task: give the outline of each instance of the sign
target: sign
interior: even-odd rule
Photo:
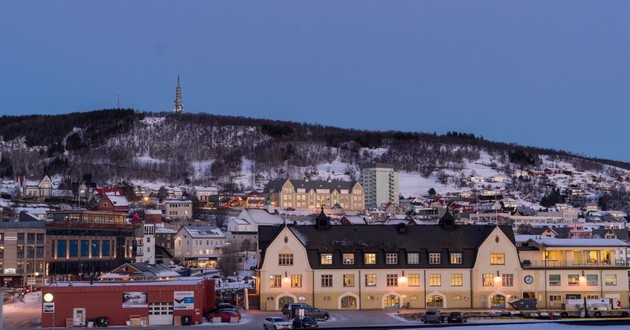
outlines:
[[[48,293],[44,294],[43,298],[45,302],[52,302],[54,298],[54,297],[52,293]]]
[[[194,291],[174,291],[174,310],[193,310],[194,308]]]
[[[55,311],[55,303],[53,302],[46,302],[44,303],[43,304],[43,313],[54,313]]]
[[[4,270],[4,274],[16,274],[16,269],[14,268],[5,268]]]
[[[122,308],[127,308],[148,307],[147,298],[147,292],[122,292]]]

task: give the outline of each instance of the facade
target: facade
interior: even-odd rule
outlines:
[[[139,241],[138,248],[138,253],[136,259],[138,262],[142,262],[150,264],[155,264],[156,262],[155,254],[156,250],[155,246],[156,244],[155,234],[156,228],[156,224],[152,223],[143,223],[143,229],[142,236],[138,238],[140,242]]]
[[[214,307],[214,280],[182,280],[143,282],[128,281],[124,282],[71,282],[57,283],[53,286],[47,286],[42,289],[42,298],[49,294],[49,302],[43,301],[42,327],[85,327],[89,325],[88,320],[100,317],[108,317],[109,326],[176,325],[181,324],[187,320],[192,324],[201,324],[203,315]],[[67,320],[73,323],[68,325]]]
[[[115,268],[127,262],[134,262],[137,252],[137,242],[136,233],[140,228],[140,224],[128,224],[127,215],[119,212],[108,212],[71,210],[49,212],[46,224],[45,252],[46,268],[46,275],[50,276],[54,281],[84,279],[102,274]]]
[[[281,179],[270,181],[265,188],[264,192],[272,205],[279,208],[284,209],[296,208],[297,209],[306,209],[314,212],[322,207],[326,209],[331,209],[337,204],[346,211],[362,211],[365,209],[363,188],[359,182],[340,181],[302,180],[296,180]]]
[[[547,267],[541,267],[537,261],[545,254],[532,245],[527,261],[523,263],[516,246],[511,226],[480,225],[456,225],[448,212],[440,221],[440,225],[407,226],[403,224],[396,226],[370,225],[328,226],[322,213],[314,226],[259,227],[261,310],[277,310],[287,303],[307,303],[319,308],[331,309],[420,308],[506,308],[509,302],[523,298],[537,298],[539,308],[558,307],[549,303],[549,299],[558,299],[557,294],[550,296],[547,276],[551,273]],[[628,308],[628,283],[627,266],[606,268],[613,272],[609,275],[602,267],[585,270],[594,284],[594,274],[604,272],[597,280],[617,283],[596,294],[602,297],[619,298],[620,307]],[[577,265],[560,273],[565,278],[562,290],[585,297],[592,297],[606,285],[570,287],[566,280],[568,273],[576,274]]]
[[[124,195],[117,195],[106,193],[101,198],[98,203],[96,208],[100,211],[117,212],[121,212],[127,214],[129,211],[129,203],[127,199]]]
[[[392,164],[376,163],[364,165],[361,169],[360,181],[364,191],[366,208],[377,208],[384,204],[391,203],[395,205],[399,205],[399,177]]]
[[[27,180],[21,175],[18,179],[20,193],[20,197],[24,199],[31,199],[38,200],[42,201],[52,196],[53,185],[51,179],[46,175],[41,181],[37,181]]]
[[[45,234],[46,230],[43,222],[35,221],[27,222],[0,222],[0,287],[19,287],[27,285],[34,285],[40,287],[43,285],[45,272]]]
[[[223,232],[218,228],[211,226],[182,226],[174,237],[174,256],[181,259],[182,264],[188,267],[211,268],[215,268],[225,245],[226,238]]]
[[[192,218],[193,212],[193,204],[191,200],[165,200],[162,205],[163,214],[165,218],[176,219],[181,219]]]

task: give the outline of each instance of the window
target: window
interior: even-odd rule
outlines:
[[[320,256],[321,264],[324,265],[331,265],[332,263],[332,253],[322,253]]]
[[[398,254],[396,253],[387,253],[386,256],[386,264],[398,264]]]
[[[66,257],[66,240],[58,240],[57,243],[57,247],[58,257]]]
[[[393,287],[398,286],[398,275],[396,274],[387,274],[387,286],[389,287]]]
[[[69,256],[72,257],[77,257],[78,255],[78,240],[69,240]]]
[[[503,253],[491,253],[490,257],[490,261],[491,265],[504,265],[505,263],[505,254]]]
[[[441,286],[441,274],[430,274],[429,279],[429,285],[432,286]]]
[[[365,253],[364,256],[364,260],[365,264],[376,264],[376,254],[374,253]]]
[[[484,273],[482,276],[482,286],[486,287],[493,286],[494,282],[494,275],[491,273]]]
[[[429,263],[432,264],[440,264],[441,262],[440,253],[429,253]]]
[[[102,256],[110,256],[110,242],[109,240],[106,240],[102,241]]]
[[[586,277],[586,282],[587,286],[597,286],[598,284],[598,275],[596,274],[587,274]]]
[[[293,254],[291,253],[281,253],[278,255],[279,265],[282,266],[289,266],[293,265]]]
[[[462,264],[462,253],[451,253],[450,256],[450,263],[453,264]]]
[[[291,287],[302,287],[302,275],[300,274],[292,274],[290,280],[291,278]]]
[[[561,284],[561,275],[559,274],[549,274],[549,286],[560,286]]]
[[[80,245],[80,256],[83,257],[87,257],[89,254],[89,240],[81,240]]]
[[[355,263],[354,258],[354,254],[352,253],[344,253],[343,256],[343,264],[347,265],[351,265]]]
[[[321,277],[321,287],[332,287],[333,285],[333,275],[331,274],[322,274]]]
[[[355,285],[355,278],[354,274],[344,274],[343,277],[343,286],[346,287],[354,287]]]
[[[375,287],[376,285],[376,281],[377,279],[376,274],[366,274],[365,277],[365,286],[368,287]]]
[[[617,286],[617,275],[615,274],[607,274],[605,275],[604,276],[604,280],[605,286]]]
[[[579,284],[579,275],[577,274],[569,274],[568,277],[568,285],[571,286],[578,286]]]
[[[408,274],[407,276],[408,282],[408,286],[411,287],[419,287],[420,285],[420,280],[419,282],[420,277],[419,274]]]
[[[599,295],[586,295],[586,299],[599,299]]]
[[[419,253],[408,253],[407,256],[407,263],[410,264],[419,264]]]
[[[463,286],[463,274],[459,273],[454,273],[456,274],[451,274],[451,286]]]
[[[507,287],[512,287],[513,285],[513,274],[502,274],[502,286]]]
[[[560,302],[562,298],[561,299],[561,295],[549,295],[549,301],[552,302]]]
[[[273,288],[277,288],[281,287],[281,275],[271,275],[270,278],[270,287]]]

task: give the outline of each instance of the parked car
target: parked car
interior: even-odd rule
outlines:
[[[292,326],[293,329],[307,329],[318,328],[318,324],[316,320],[311,317],[305,316],[305,317],[301,319],[295,318],[297,319],[293,319]]]
[[[208,312],[208,313],[212,313],[225,310],[229,310],[234,312],[236,313],[240,313],[238,307],[229,303],[225,303],[223,302],[218,304],[217,305],[217,306],[213,309]]]
[[[450,312],[448,315],[448,323],[464,323],[466,322],[466,318],[464,314],[463,313],[454,311],[455,312]]]
[[[309,305],[304,303],[293,303],[291,304],[284,304],[281,310],[283,314],[288,316],[289,318],[293,318],[292,312],[299,308],[308,309],[306,308],[311,308],[313,307]]]
[[[287,321],[285,318],[281,317],[267,317],[263,322],[263,324],[264,330],[271,330],[286,329],[290,329],[291,327],[291,322]]]
[[[428,309],[425,313],[422,318],[423,323],[439,323],[443,322],[443,317],[440,311],[436,309]]]
[[[317,308],[311,308],[313,307],[309,308],[306,308],[305,311],[304,315],[307,316],[311,317],[315,319],[320,319],[327,320],[331,317],[327,311],[321,310]]]
[[[222,310],[218,311],[206,314],[206,318],[207,320],[212,322],[214,318],[218,317],[219,319],[220,317],[221,322],[230,322],[233,317],[236,317],[239,322],[241,318],[241,314],[232,310]]]

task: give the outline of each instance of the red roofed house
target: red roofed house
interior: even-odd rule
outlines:
[[[125,196],[110,194],[105,193],[99,201],[97,205],[97,210],[102,211],[116,212],[120,212],[129,213],[129,202]]]

